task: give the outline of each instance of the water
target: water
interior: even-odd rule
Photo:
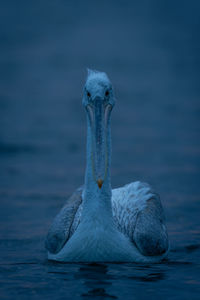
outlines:
[[[0,80],[0,197],[1,201],[0,220],[0,277],[0,299],[95,299],[199,299],[200,285],[200,225],[199,221],[200,193],[199,183],[200,175],[200,141],[199,137],[200,125],[199,53],[200,48],[199,33],[199,1],[180,1],[173,2],[141,1],[137,3],[130,1],[73,2],[60,1],[1,1],[0,18]],[[135,180],[143,180],[151,183],[160,194],[165,209],[171,247],[169,260],[159,264],[150,265],[132,264],[60,264],[47,261],[44,246],[44,239],[50,223],[70,194],[84,182],[86,126],[84,111],[81,105],[82,90],[86,74],[86,67],[107,71],[115,88],[117,103],[112,115],[113,156],[112,161],[112,186],[116,187]]]

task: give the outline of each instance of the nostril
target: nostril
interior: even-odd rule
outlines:
[[[90,92],[87,92],[87,95],[90,99],[91,95]]]

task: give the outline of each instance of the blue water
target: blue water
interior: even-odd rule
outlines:
[[[0,202],[0,299],[184,299],[199,299],[200,285],[200,224],[199,220],[200,210],[200,87],[199,83],[200,57],[200,15],[200,6],[198,1],[77,1],[1,1],[0,16]],[[51,222],[70,194],[83,183],[85,163],[86,125],[85,114],[81,104],[82,93],[87,67],[107,72],[114,86],[117,100],[116,106],[112,114],[112,132],[113,146],[112,169],[112,186],[116,187],[135,180],[142,180],[151,183],[161,196],[166,215],[167,223],[171,245],[169,260],[159,264],[150,265],[132,264],[60,264],[47,261],[44,246],[44,239]]]

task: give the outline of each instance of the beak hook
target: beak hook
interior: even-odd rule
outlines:
[[[103,180],[102,179],[98,179],[97,182],[99,188],[100,190],[103,184]]]

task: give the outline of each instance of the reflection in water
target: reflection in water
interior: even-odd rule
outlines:
[[[165,273],[165,267],[163,267],[163,264],[149,265],[131,263],[129,264],[122,264],[124,265],[119,264],[119,270],[118,272],[119,278],[123,278],[122,277],[126,280],[133,280],[137,282],[155,282],[160,281],[166,278]]]
[[[132,279],[137,281],[146,282],[151,282],[155,281],[154,282],[162,280],[166,277],[165,276],[163,272],[157,272],[153,273],[145,274],[145,276],[138,276],[138,275],[136,276],[132,275],[134,276],[130,276],[127,278]]]
[[[148,265],[128,264],[86,264],[81,266],[74,276],[75,279],[81,280],[87,292],[82,293],[81,297],[102,298],[111,298],[115,299],[119,297],[115,296],[117,292],[114,285],[118,282],[123,281],[128,283],[129,292],[134,293],[134,287],[138,282],[143,283],[157,282],[161,281],[166,278],[165,273],[165,267],[161,264],[149,266]],[[109,292],[112,290],[114,293]]]
[[[108,266],[104,264],[100,264],[95,263],[91,264],[88,264],[81,267],[80,266],[79,272],[74,275],[75,279],[82,279],[84,280],[83,284],[85,285],[87,292],[82,294],[83,297],[88,297],[95,298],[93,297],[104,298],[109,298],[116,299],[118,298],[114,295],[109,294],[106,290],[107,287],[112,285],[111,280],[115,277],[108,274],[107,275],[108,270]]]
[[[108,298],[117,299],[117,297],[112,295],[110,295],[106,293],[105,294],[105,289],[101,288],[98,288],[90,290],[88,293],[83,293],[82,296],[85,297],[90,297],[92,298],[97,297]]]

